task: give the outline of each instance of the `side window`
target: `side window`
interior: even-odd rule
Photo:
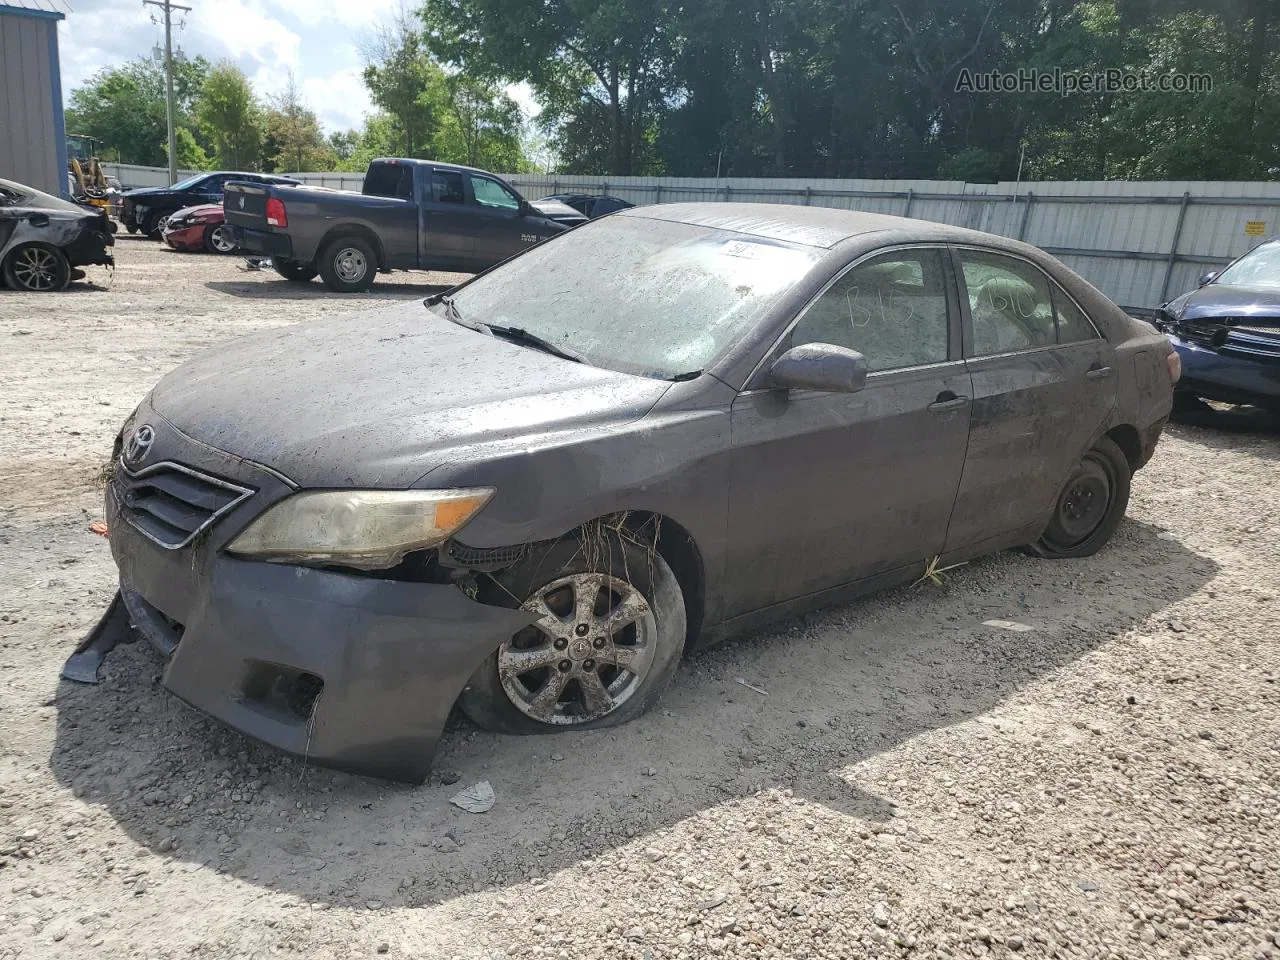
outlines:
[[[414,176],[412,165],[384,163],[372,167],[366,175],[362,191],[364,195],[412,200],[414,196],[413,188]]]
[[[986,356],[1054,345],[1056,341],[1054,308],[1046,276],[1037,268],[1021,260],[992,253],[967,250],[959,250],[973,324],[974,356]]]
[[[520,204],[519,199],[497,181],[484,177],[469,175],[476,202],[481,206],[493,209],[501,209],[515,211],[519,209]]]
[[[1058,343],[1062,344],[1080,342],[1099,339],[1100,335],[1089,319],[1055,282],[1053,290],[1053,297],[1056,310],[1058,333]]]
[[[213,176],[208,178],[197,187],[198,192],[214,195],[219,195],[223,193],[224,184],[229,178],[222,176]]]
[[[463,205],[466,201],[462,174],[454,171],[445,171],[437,170],[433,172],[433,195],[436,202]]]
[[[946,361],[948,357],[948,309],[941,253],[935,250],[889,252],[852,268],[808,308],[792,332],[789,347],[814,342],[828,343],[857,350],[865,356],[870,371],[883,371]]]

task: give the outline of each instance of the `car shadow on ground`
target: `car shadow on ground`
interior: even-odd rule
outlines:
[[[1251,452],[1269,459],[1280,459],[1280,415],[1257,407],[1202,404],[1196,407],[1177,411],[1169,428],[1171,434],[1189,442],[1214,449],[1239,451],[1245,445]]]
[[[689,659],[658,709],[619,729],[520,738],[486,734],[459,719],[452,720],[428,784],[415,788],[308,767],[200,717],[158,687],[159,659],[143,642],[119,649],[108,659],[99,688],[62,683],[56,696],[57,732],[50,765],[58,780],[85,802],[106,811],[139,845],[187,870],[207,869],[315,903],[354,908],[427,904],[524,881],[603,854],[654,832],[764,787],[781,787],[876,829],[912,800],[909,784],[877,785],[868,769],[877,755],[913,740],[912,749],[948,751],[946,727],[976,719],[1203,587],[1218,567],[1144,523],[1128,521],[1105,551],[1092,559],[1054,563],[1006,552],[946,573],[942,587],[927,582],[821,612],[727,644]],[[1134,676],[1085,697],[1107,711],[1143,710],[1149,680]],[[489,780],[498,800],[489,813],[470,815],[447,802],[460,786]],[[1020,634],[982,625],[993,617],[1034,627]]]
[[[209,281],[204,284],[208,289],[221,293],[244,298],[273,300],[334,299],[350,300],[355,304],[367,299],[382,300],[389,298],[420,299],[449,290],[455,283],[375,283],[371,290],[363,293],[335,294],[318,281],[304,283],[288,281],[277,276],[270,266],[259,271],[243,271],[248,276],[260,276],[261,280],[223,281]]]

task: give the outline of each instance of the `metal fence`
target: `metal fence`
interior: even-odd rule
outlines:
[[[1055,182],[976,184],[953,181],[912,181],[801,179],[612,178],[515,174],[506,178],[530,199],[561,193],[609,194],[640,204],[688,201],[770,202],[854,209],[931,220],[1021,239],[1053,253],[1117,302],[1134,312],[1150,311],[1174,295],[1194,286],[1199,275],[1244,253],[1276,231],[1280,215],[1280,182]],[[162,169],[108,165],[126,186],[162,185],[168,176]],[[360,190],[363,176],[351,173],[293,173],[306,183],[338,189]]]

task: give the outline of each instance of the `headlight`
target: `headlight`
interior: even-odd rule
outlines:
[[[371,569],[385,569],[396,565],[408,553],[437,545],[460,529],[489,502],[495,492],[491,487],[453,490],[373,491],[320,491],[299,493],[283,500],[253,522],[226,548],[230,554],[280,562],[309,563],[332,563]]]

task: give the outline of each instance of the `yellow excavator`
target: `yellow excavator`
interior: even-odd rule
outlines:
[[[74,202],[99,208],[110,215],[111,209],[108,182],[96,153],[101,141],[84,135],[66,135],[68,162],[69,184]]]

